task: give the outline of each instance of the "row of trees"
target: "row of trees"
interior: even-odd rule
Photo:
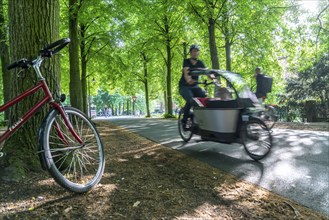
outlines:
[[[209,68],[219,68],[241,73],[250,84],[254,84],[253,71],[256,66],[261,66],[266,73],[275,77],[274,93],[283,92],[286,84],[286,78],[308,69],[328,53],[328,16],[326,2],[319,2],[319,12],[306,20],[300,16],[303,12],[300,6],[300,1],[280,0],[276,1],[268,0],[257,1],[249,0],[240,1],[230,0],[150,0],[123,1],[119,0],[54,0],[50,1],[38,0],[0,0],[0,46],[2,70],[2,95],[4,102],[32,86],[36,80],[33,74],[27,71],[18,77],[7,72],[5,67],[8,63],[24,57],[30,59],[35,57],[40,49],[46,44],[67,36],[72,40],[69,49],[63,50],[63,56],[56,56],[46,62],[42,69],[53,93],[56,89],[56,83],[60,84],[62,92],[69,93],[71,105],[88,112],[88,95],[96,96],[97,88],[114,95],[117,90],[119,95],[129,97],[143,93],[147,116],[150,116],[150,101],[159,98],[166,101],[165,109],[168,116],[173,115],[173,102],[183,102],[178,92],[178,81],[181,76],[182,60],[187,57],[188,46],[194,43],[201,45],[201,58]],[[22,168],[22,161],[27,161],[29,169],[35,161],[27,157],[34,151],[37,127],[46,111],[46,108],[5,144],[9,155],[15,155],[9,163]],[[10,113],[5,113],[9,123],[13,123],[40,98],[42,94],[37,94],[14,108]],[[22,150],[12,146],[26,146]]]

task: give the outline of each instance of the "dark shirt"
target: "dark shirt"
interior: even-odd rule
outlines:
[[[183,68],[187,67],[192,68],[205,68],[205,67],[204,63],[200,60],[197,60],[196,64],[194,65],[192,64],[190,59],[184,59],[183,64]],[[193,86],[195,85],[191,85],[187,84],[187,83],[184,76],[184,71],[182,71],[182,75],[180,80],[179,83],[180,88],[182,86]],[[193,79],[196,81],[198,81],[199,77],[197,76],[192,76],[192,80]]]

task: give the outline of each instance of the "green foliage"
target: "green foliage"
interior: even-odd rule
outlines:
[[[168,119],[172,118],[176,118],[176,116],[171,114],[164,114],[163,117],[164,118]]]
[[[151,0],[124,1],[118,0],[86,0],[79,1],[78,14],[79,27],[87,27],[83,36],[80,32],[79,42],[85,42],[87,62],[87,74],[89,82],[94,78],[95,82],[90,83],[90,93],[97,100],[99,106],[112,105],[119,107],[119,103],[125,102],[133,96],[138,96],[136,106],[144,112],[145,108],[145,82],[147,81],[149,88],[150,104],[154,100],[165,103],[166,79],[168,58],[165,50],[169,39],[171,48],[172,92],[173,102],[179,106],[183,106],[185,101],[180,96],[178,90],[178,83],[182,73],[182,61],[184,57],[183,42],[188,46],[194,43],[201,45],[200,59],[210,68],[211,64],[208,34],[207,18],[212,17],[216,20],[215,28],[216,40],[219,59],[221,69],[225,69],[225,63],[227,59],[225,45],[229,43],[231,51],[231,71],[240,73],[251,87],[255,86],[256,82],[253,76],[255,67],[262,66],[262,72],[273,77],[274,81],[272,93],[268,97],[268,102],[275,102],[279,100],[276,95],[284,93],[287,82],[292,83],[296,80],[295,75],[305,70],[305,75],[311,74],[312,78],[316,79],[315,73],[306,71],[310,67],[329,51],[329,15],[326,1],[319,1],[319,9],[313,13],[306,13],[299,1],[280,0],[276,1],[270,0],[255,1],[251,0],[237,1],[205,1]],[[61,63],[62,70],[61,79],[61,87],[63,93],[69,94],[69,70],[68,49],[62,50]],[[68,0],[60,0],[61,14],[61,37],[68,37]],[[312,96],[323,99],[324,95],[320,95],[316,88],[324,85],[314,82],[307,84],[303,83],[303,87],[312,86]],[[111,97],[113,101],[98,100],[99,90],[108,92],[106,96]],[[146,54],[148,75],[144,76],[144,61],[141,53]],[[167,36],[164,30],[165,24],[169,24],[170,30]],[[163,20],[166,15],[167,21]],[[80,63],[82,58],[80,53]]]
[[[289,79],[287,83],[286,92],[284,99],[286,106],[292,106],[292,102],[297,102],[302,103],[306,100],[316,100],[323,107],[318,109],[318,117],[327,118],[329,114],[328,110],[329,108],[329,74],[329,55],[326,54],[311,66],[302,71],[297,75],[293,78]]]

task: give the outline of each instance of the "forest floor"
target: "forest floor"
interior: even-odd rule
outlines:
[[[232,175],[210,166],[175,150],[170,149],[119,127],[99,122],[98,128],[104,142],[106,161],[106,169],[100,184],[88,193],[84,194],[74,194],[66,191],[54,182],[46,172],[30,173],[21,181],[14,183],[0,182],[0,219],[152,219],[329,219],[329,217],[321,214],[281,196],[237,178]]]

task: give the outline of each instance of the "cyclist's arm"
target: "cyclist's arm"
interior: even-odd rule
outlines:
[[[183,70],[185,80],[187,83],[187,84],[191,85],[195,84],[195,79],[194,81],[190,75],[189,76],[190,69],[189,71],[189,67],[184,67]]]

